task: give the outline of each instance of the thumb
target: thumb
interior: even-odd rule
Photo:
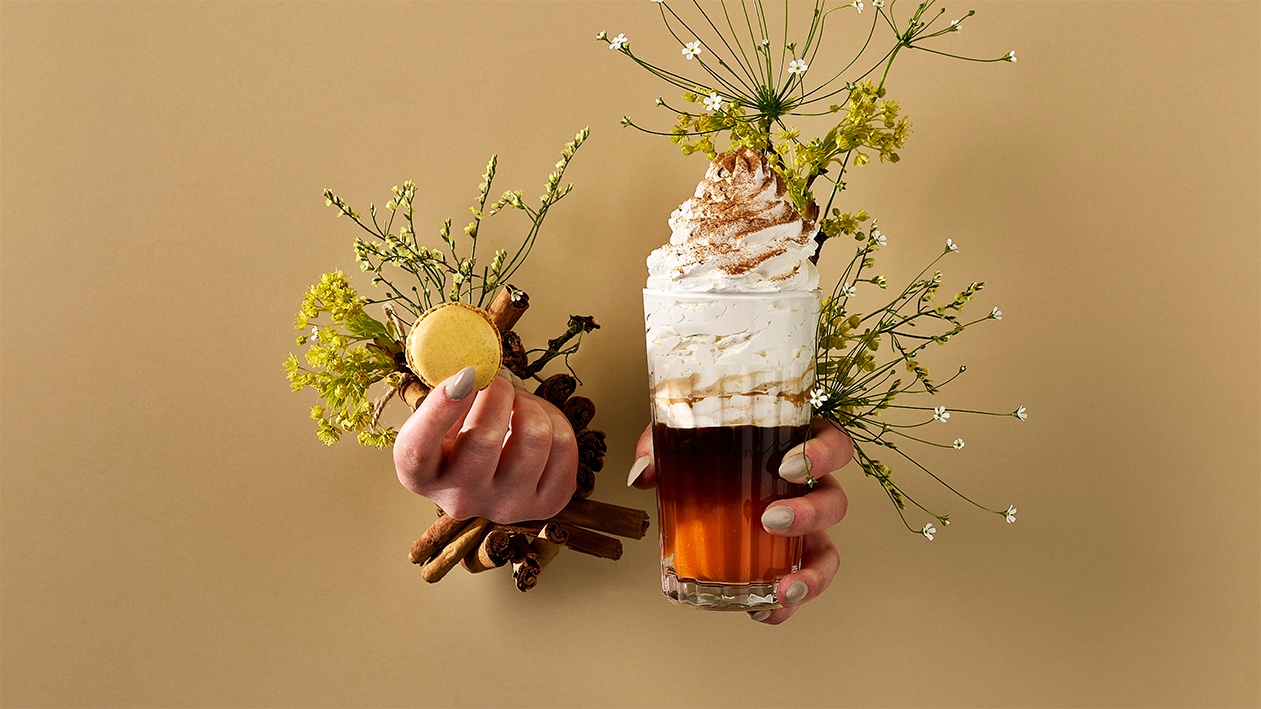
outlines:
[[[656,472],[654,466],[652,428],[650,424],[644,431],[637,442],[635,451],[636,459],[629,473],[627,484],[638,489],[650,489],[656,486]]]

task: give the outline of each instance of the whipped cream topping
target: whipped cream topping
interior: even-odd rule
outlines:
[[[670,243],[657,249],[647,258],[649,290],[728,293],[748,293],[816,290],[819,272],[810,260],[819,246],[814,240],[816,225],[796,212],[787,194],[783,180],[757,151],[743,147],[715,157],[692,197],[675,210],[668,221],[672,231]]]
[[[655,421],[676,428],[750,425],[766,427],[807,424],[810,417],[809,393],[814,383],[816,331],[820,305],[819,291],[755,294],[665,293],[645,289],[646,339]]]

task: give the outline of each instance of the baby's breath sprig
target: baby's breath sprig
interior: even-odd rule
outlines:
[[[811,218],[819,215],[819,242],[841,231],[830,212],[837,194],[845,188],[845,170],[868,163],[874,154],[883,162],[896,162],[911,128],[898,103],[887,98],[885,84],[894,61],[902,51],[919,50],[948,57],[979,62],[1015,61],[1015,51],[990,59],[961,56],[927,46],[929,41],[959,30],[973,10],[946,25],[944,8],[933,9],[938,0],[921,1],[904,20],[895,15],[896,0],[873,0],[869,20],[860,19],[865,5],[859,0],[830,7],[828,0],[816,0],[801,42],[790,39],[790,2],[784,0],[782,31],[768,14],[762,0],[718,3],[722,13],[710,13],[697,1],[691,22],[674,10],[669,2],[656,1],[663,22],[681,49],[678,71],[647,61],[634,53],[627,35],[599,32],[596,38],[683,93],[683,100],[694,107],[675,107],[658,97],[656,104],[675,114],[675,125],[666,132],[644,128],[626,116],[621,124],[649,133],[666,136],[687,154],[699,153],[711,159],[719,152],[718,139],[726,134],[732,148],[742,146],[761,151],[784,180],[798,212]],[[820,54],[828,19],[837,11],[857,10],[852,19],[868,24],[867,37],[848,62],[816,82],[806,78],[819,75],[832,57]],[[805,140],[786,118],[840,114],[840,120],[821,137]],[[819,177],[832,184],[826,202],[820,210],[813,187]],[[878,30],[890,33],[892,44],[883,50],[872,47]],[[691,79],[682,72],[694,69]]]
[[[944,526],[949,524],[949,517],[929,510],[904,491],[892,478],[892,467],[873,454],[880,447],[904,460],[974,506],[1014,522],[1015,507],[1003,512],[977,503],[944,481],[903,449],[902,443],[916,443],[933,447],[960,450],[966,445],[961,437],[945,444],[911,431],[931,424],[948,422],[952,413],[1027,418],[1025,406],[1008,413],[904,403],[913,396],[933,396],[967,370],[963,365],[945,381],[935,381],[919,357],[930,344],[943,345],[968,328],[987,321],[1001,319],[1001,311],[994,307],[987,315],[973,319],[963,318],[963,309],[985,285],[975,281],[948,299],[939,298],[943,275],[934,269],[941,259],[959,250],[952,240],[910,283],[882,306],[864,314],[856,313],[848,301],[857,295],[858,283],[868,283],[887,290],[886,277],[865,275],[875,264],[875,253],[888,242],[873,220],[869,231],[863,226],[870,218],[865,212],[834,215],[841,233],[853,236],[860,244],[832,293],[824,299],[820,319],[815,390],[810,395],[815,413],[847,432],[855,444],[855,460],[866,474],[877,479],[897,509],[907,529],[931,540],[937,530],[930,524],[918,529],[910,525],[904,513],[909,502]],[[886,420],[886,411],[924,412],[907,420]],[[902,367],[911,375],[908,380],[898,375]]]
[[[553,172],[549,174],[537,208],[526,205],[523,190],[507,191],[487,208],[487,203],[497,166],[497,156],[492,155],[483,174],[475,203],[469,209],[473,218],[463,229],[468,241],[467,255],[463,255],[459,240],[452,233],[452,219],[443,220],[438,231],[440,244],[436,249],[419,244],[415,227],[416,185],[410,180],[392,188],[393,197],[385,204],[389,216],[379,215],[375,204],[370,204],[368,220],[329,189],[324,192],[326,204],[338,208],[338,216],[347,216],[371,236],[355,240],[355,254],[361,269],[372,274],[372,284],[385,289],[385,297],[364,302],[396,304],[415,317],[434,305],[448,301],[461,301],[480,306],[487,304],[496,290],[507,283],[531,251],[550,208],[570,193],[573,184],[562,184],[563,175],[576,151],[590,135],[585,127],[564,148]],[[483,221],[506,209],[522,210],[530,220],[530,226],[520,245],[513,252],[503,249],[496,250],[488,265],[479,266],[477,249]],[[395,221],[402,221],[395,232]]]

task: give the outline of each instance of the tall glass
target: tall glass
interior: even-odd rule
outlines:
[[[748,294],[677,293],[644,290],[649,375],[651,384],[654,456],[657,483],[663,593],[675,601],[709,609],[748,610],[779,607],[778,580],[801,567],[801,539],[770,535],[762,529],[761,515],[775,500],[803,495],[806,487],[784,481],[776,472],[786,452],[806,439],[811,413],[809,394],[814,382],[816,337],[820,292]]]

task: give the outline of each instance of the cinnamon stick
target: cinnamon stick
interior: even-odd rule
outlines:
[[[645,536],[650,523],[647,513],[641,510],[575,497],[553,519],[564,524],[586,528],[628,538],[641,539]]]
[[[465,569],[472,573],[477,573],[487,570],[504,566],[508,561],[508,554],[510,533],[494,524],[480,544],[469,552],[461,562]]]
[[[417,409],[430,390],[418,378],[408,375],[400,385],[398,389],[399,396],[402,401],[413,410]]]
[[[536,559],[531,558],[525,562],[518,564],[514,564],[514,572],[513,576],[517,589],[523,592],[527,591],[533,588],[537,585],[537,579],[541,569]]]
[[[512,535],[510,542],[510,554],[513,561],[513,578],[519,591],[525,592],[537,585],[537,577],[541,569],[537,554],[524,535]]]
[[[512,330],[516,323],[529,307],[529,296],[525,292],[509,287],[504,287],[498,291],[487,310],[492,322],[501,334]]]
[[[422,568],[422,576],[426,582],[434,583],[440,580],[475,547],[481,542],[491,524],[490,520],[483,518],[476,518],[448,543],[436,557]]]
[[[441,514],[435,521],[413,544],[409,556],[411,563],[416,564],[422,564],[427,562],[445,545],[460,532],[464,529],[469,520],[460,520]]]
[[[601,558],[616,560],[621,558],[623,551],[623,547],[620,540],[584,528],[567,525],[562,525],[569,534],[565,544],[569,549]]]
[[[501,529],[515,535],[523,535],[529,537],[533,537],[540,533],[546,522],[544,521],[523,521],[509,524],[497,524],[496,528]]]
[[[531,544],[537,556],[540,573],[559,553],[569,536],[569,532],[560,524],[553,522],[545,526],[538,536]]]

